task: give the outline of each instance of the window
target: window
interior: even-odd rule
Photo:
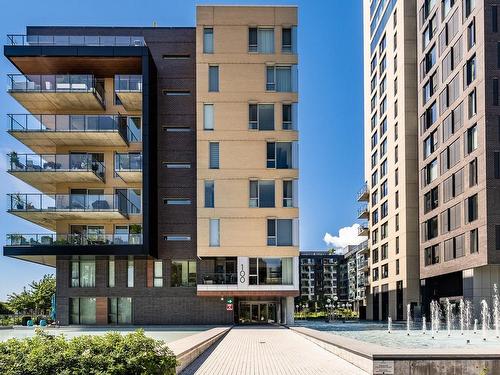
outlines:
[[[285,130],[296,130],[298,129],[297,118],[297,103],[294,103],[290,104],[282,104],[282,129]]]
[[[375,91],[377,80],[377,74],[376,76],[375,74],[371,80],[371,92],[373,93],[374,89]],[[372,109],[373,111],[373,108]]]
[[[165,96],[190,96],[191,94],[189,90],[162,90],[162,94]]]
[[[435,130],[424,140],[423,151],[423,156],[425,160],[428,157],[437,149],[438,145],[438,132],[439,131]]]
[[[394,103],[394,118],[396,118],[398,114],[398,103],[397,99]]]
[[[219,169],[219,143],[217,142],[209,142],[209,168],[212,169]]]
[[[95,287],[95,283],[96,265],[94,259],[89,259],[81,258],[80,260],[71,260],[71,287],[75,287],[86,288]]]
[[[108,324],[133,324],[132,317],[132,298],[128,297],[112,297],[108,299]]]
[[[164,131],[174,133],[187,133],[191,132],[191,129],[188,127],[179,127],[163,126],[162,129]]]
[[[384,75],[384,77],[381,81],[379,85],[379,95],[381,96],[385,93],[386,87],[386,78]]]
[[[164,198],[163,200],[164,204],[171,205],[190,205],[192,204],[191,199],[187,198]]]
[[[387,196],[388,192],[388,184],[386,179],[381,185],[380,190],[380,198],[382,199]]]
[[[498,32],[498,17],[497,6],[493,6],[491,7],[492,11],[492,32],[494,33]]]
[[[69,298],[69,323],[74,324],[89,325],[96,324],[96,298]]]
[[[214,105],[212,104],[204,104],[204,123],[203,121],[204,126],[204,130],[214,130]]]
[[[180,234],[168,234],[170,235],[166,235],[162,238],[167,241],[177,242],[186,241],[191,241],[191,237],[190,235]]]
[[[377,145],[378,141],[378,132],[375,132],[371,137],[371,147],[372,149]]]
[[[385,177],[387,173],[387,159],[383,161],[380,166],[380,177],[381,179]]]
[[[274,121],[274,104],[249,104],[249,129],[257,130],[275,130]]]
[[[386,57],[384,54],[384,57],[380,60],[379,67],[379,75],[382,76],[386,68]]]
[[[396,122],[394,125],[394,140],[396,141],[398,138],[398,125]]]
[[[379,116],[381,116],[386,113],[387,107],[387,97],[384,97],[381,102],[379,108]]]
[[[371,234],[372,244],[376,244],[378,240],[378,229],[374,229],[376,230],[373,230]]]
[[[298,189],[298,180],[286,180],[284,181],[283,182],[283,207],[298,207],[297,197]]]
[[[434,245],[424,249],[425,265],[426,266],[439,263],[440,262],[439,253],[439,245]]]
[[[190,169],[191,167],[190,163],[164,162],[161,164],[168,169]]]
[[[381,138],[387,131],[387,118],[384,118],[381,123],[380,128],[380,132]]]
[[[378,182],[378,174],[376,170],[372,173],[371,180],[371,185],[372,187],[376,185]]]
[[[386,47],[386,36],[385,33],[382,37],[380,42],[379,43],[379,54],[382,54],[384,51]]]
[[[467,130],[466,139],[466,150],[468,154],[472,152],[477,149],[478,145],[477,125],[473,126]]]
[[[372,211],[372,225],[373,225],[377,224],[379,220],[378,209],[376,209]]]
[[[461,204],[457,204],[452,207],[447,209],[440,214],[441,228],[441,233],[443,234],[456,229],[461,225]]]
[[[214,41],[213,28],[204,28],[203,31],[203,52],[206,53],[210,53],[210,54],[214,52]]]
[[[396,209],[399,208],[399,191],[396,191],[395,196],[395,207]]]
[[[388,277],[389,271],[389,265],[387,264],[385,264],[381,266],[381,278],[383,279]]]
[[[443,136],[443,142],[449,139],[456,131],[462,127],[462,117],[463,109],[462,111],[463,103],[460,103],[444,120],[442,125],[443,131],[442,130]]]
[[[219,90],[219,67],[217,66],[209,66],[209,84],[208,91],[211,92],[218,92]]]
[[[463,0],[464,2],[463,8],[464,14],[464,19],[468,17],[471,13],[475,6],[475,1],[477,0]]]
[[[460,159],[461,155],[461,148],[460,139],[457,139],[440,154],[441,164],[441,173],[443,174],[458,163]]]
[[[388,224],[386,221],[385,223],[381,225],[381,240],[387,238],[388,234]],[[382,256],[384,253],[384,246],[386,251],[387,249],[387,244],[383,244],[385,245],[382,245]],[[385,259],[384,257],[383,259]]]
[[[108,260],[108,287],[115,287],[115,258],[112,256],[110,256]]]
[[[429,184],[433,181],[438,177],[438,165],[437,158],[433,160],[428,164],[426,166],[423,170],[423,186],[425,186]]]
[[[387,152],[387,139],[385,139],[381,142],[380,147],[380,157],[382,158]]]
[[[477,185],[478,181],[478,175],[477,162],[477,158],[476,158],[469,162],[469,187],[473,187],[473,186]]]
[[[377,281],[379,278],[379,271],[378,267],[373,269],[372,277],[373,281]]]
[[[217,247],[220,246],[220,219],[215,219],[211,218],[210,220],[209,218],[209,246],[213,247]]]
[[[422,45],[424,51],[427,46],[428,46],[436,31],[437,24],[436,20],[436,16],[433,16],[429,22],[428,26],[424,29],[422,36]]]
[[[297,71],[296,64],[292,66],[266,66],[266,91],[289,92],[297,92]]]
[[[442,19],[444,20],[453,6],[454,4],[454,0],[442,0],[441,10],[442,12]]]
[[[396,32],[393,36],[393,50],[396,51],[397,49],[397,34]]]
[[[469,119],[473,117],[473,116],[477,114],[477,104],[476,93],[476,89],[475,89],[471,91],[468,96],[468,115]]]
[[[500,152],[494,152],[494,177],[495,179],[499,179],[500,177]]]
[[[372,263],[377,263],[379,260],[379,254],[378,249],[374,249],[372,252]]]
[[[376,205],[378,202],[378,191],[376,190],[372,192],[371,197],[371,203],[372,207]]]
[[[423,104],[426,104],[428,101],[433,95],[434,94],[437,87],[437,73],[434,73],[429,79],[423,88]]]
[[[473,221],[477,220],[478,216],[478,195],[476,194],[466,199],[466,210],[467,212],[465,216],[467,220],[467,223],[473,222]]]
[[[421,79],[427,75],[436,63],[436,45],[433,45],[425,55],[425,56],[420,65],[421,77]]]
[[[397,167],[395,170],[395,186],[398,186],[399,180],[399,171]]]
[[[282,28],[282,52],[285,53],[296,53],[297,49],[296,45],[297,43],[297,35],[296,37],[297,30],[296,26],[294,26],[290,28]]]
[[[163,287],[163,261],[159,260],[161,261],[154,261],[153,270],[153,286],[156,287]]]
[[[467,30],[467,49],[470,50],[476,43],[476,34],[475,23],[475,19],[473,19],[471,23],[468,25]]]
[[[127,262],[127,287],[134,287],[134,260],[133,256],[129,256]]]
[[[295,238],[298,233],[298,219],[267,219],[267,246],[297,246],[297,239]]]
[[[250,190],[249,207],[275,207],[275,181],[250,181]]]
[[[373,73],[377,66],[377,55],[375,55],[371,61],[370,68],[371,66],[371,73]]]
[[[248,48],[249,52],[256,52],[266,54],[274,54],[274,29],[270,28],[249,28],[249,43]]]
[[[386,217],[388,214],[388,201],[386,201],[382,203],[380,209],[381,207],[381,217],[382,219]]]
[[[395,215],[395,231],[399,231],[399,213]]]
[[[196,260],[172,260],[171,271],[171,287],[192,287],[196,286]]]
[[[248,280],[250,285],[293,285],[293,258],[249,258],[249,276]]]
[[[464,235],[461,235],[454,238],[444,241],[444,261],[449,261],[461,257],[465,255],[464,248]]]
[[[469,59],[468,59],[466,64],[465,71],[465,77],[464,81],[465,81],[464,87],[466,87],[470,85],[476,78],[476,56],[474,55]]]
[[[266,166],[267,168],[286,169],[292,169],[297,168],[298,160],[297,156],[298,152],[297,153],[298,142],[267,142],[267,159]]]
[[[399,254],[399,237],[396,237],[396,246],[395,250],[396,254]]]
[[[469,245],[470,253],[476,253],[479,251],[478,242],[478,230],[477,228],[470,231],[470,235],[469,237],[470,243]]]
[[[426,214],[434,209],[438,207],[439,202],[438,191],[438,187],[435,187],[432,189],[424,195],[424,213]]]
[[[422,231],[423,241],[431,240],[432,239],[438,236],[438,216],[434,216],[434,217],[426,221],[422,224]]]
[[[212,180],[205,180],[204,183],[204,189],[205,203],[204,207],[207,208],[213,208],[214,206],[214,181]]]
[[[420,119],[422,132],[424,132],[433,125],[437,118],[437,108],[436,101],[434,101],[425,111],[423,115],[422,115]]]
[[[388,258],[388,244],[386,243],[381,246],[381,260],[384,260]]]
[[[378,161],[378,152],[376,151],[372,154],[371,159],[371,166],[373,169],[376,165]]]
[[[443,203],[445,203],[461,194],[463,191],[463,169],[461,169],[455,173],[443,182]]]

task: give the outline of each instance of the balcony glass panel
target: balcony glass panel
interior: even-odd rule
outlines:
[[[142,244],[142,234],[117,234],[91,233],[85,234],[75,233],[67,234],[44,233],[40,234],[7,234],[6,246],[47,246],[70,245],[82,246],[83,245],[119,245],[128,244],[137,245]]]
[[[142,92],[142,75],[115,75],[115,92]]]
[[[73,45],[78,46],[145,46],[146,44],[143,36],[97,36],[59,35],[31,35],[11,34],[7,36],[7,44],[12,45],[21,45],[44,46],[54,45],[63,46]]]

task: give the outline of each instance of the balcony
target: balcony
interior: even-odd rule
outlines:
[[[369,269],[369,263],[367,259],[366,259],[362,261],[359,261],[357,265],[358,271],[365,271]]]
[[[358,210],[358,219],[368,219],[369,217],[369,212],[368,205],[362,205]]]
[[[15,46],[128,46],[141,47],[146,45],[144,37],[140,36],[91,36],[87,35],[83,36],[73,35],[35,35],[9,34],[7,37],[7,44]]]
[[[83,111],[87,110],[94,111],[102,111],[105,105],[104,96],[104,85],[102,80],[97,79],[92,75],[79,74],[69,75],[36,75],[8,74],[8,93],[30,112],[35,113],[46,113],[51,114],[60,111],[69,111],[76,110]]]
[[[6,244],[7,247],[26,247],[49,246],[86,246],[109,245],[138,245],[142,244],[142,234],[130,234],[126,235],[122,234],[99,234],[93,235],[71,234],[62,234],[45,233],[41,234],[8,234]]]
[[[13,152],[8,155],[9,168],[7,172],[41,191],[48,192],[54,192],[56,183],[104,183],[105,177],[105,167],[103,162],[95,160],[92,154],[49,154],[45,155],[29,154],[18,154]]]
[[[28,114],[8,114],[8,133],[36,152],[43,153],[54,152],[57,146],[68,147],[76,146],[111,147],[119,147],[126,146],[131,142],[140,142],[140,118],[112,115],[62,115]]]
[[[366,184],[364,184],[362,188],[360,190],[357,195],[357,201],[360,202],[368,202],[369,200],[369,192],[368,185]]]
[[[140,209],[133,204],[123,193],[109,194],[52,194],[48,195],[35,193],[23,194],[17,193],[15,194],[8,194],[8,212],[22,218],[53,231],[56,229],[56,222],[59,220],[93,220],[98,221],[128,218],[128,213],[140,213]]]
[[[237,283],[237,274],[235,273],[205,273],[201,275],[202,284],[205,285],[236,285]]]
[[[115,75],[115,92],[119,99],[122,104],[127,111],[142,111],[142,75]]]
[[[131,183],[138,183],[142,182],[142,154],[138,153],[115,153],[115,175],[119,176],[124,182]]]
[[[369,229],[367,225],[365,224],[360,224],[358,228],[358,236],[368,236],[369,233]]]

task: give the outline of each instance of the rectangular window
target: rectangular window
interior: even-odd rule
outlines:
[[[423,186],[425,186],[429,184],[433,181],[438,177],[438,164],[437,159],[433,159],[423,170]]]
[[[212,104],[204,104],[204,130],[214,130],[214,105]]]
[[[388,202],[386,201],[381,204],[381,217],[382,219],[386,217],[388,214]]]
[[[211,92],[218,92],[219,90],[219,67],[217,66],[209,66],[209,82],[208,91]]]
[[[214,51],[214,41],[213,28],[204,28],[203,31],[203,52],[212,54]]]
[[[171,287],[192,287],[196,286],[196,260],[172,260],[171,271]]]
[[[168,234],[170,235],[166,235],[162,238],[167,241],[178,242],[187,241],[191,241],[191,237],[190,235],[180,234]]]
[[[266,166],[267,168],[286,169],[292,169],[297,168],[298,161],[297,142],[267,142],[267,157]]]
[[[467,49],[470,50],[476,43],[476,34],[475,23],[475,19],[473,19],[471,23],[468,25],[467,30]]]
[[[387,264],[385,264],[381,266],[381,278],[383,279],[388,277],[389,269],[389,265]]]
[[[249,276],[248,280],[250,285],[293,285],[293,258],[249,258]]]
[[[220,246],[220,219],[212,219],[212,217],[209,221],[209,245],[212,247],[216,247]]]
[[[110,256],[108,260],[108,287],[115,287],[115,258],[112,256]]]
[[[285,130],[296,130],[298,129],[297,118],[298,118],[297,113],[297,103],[294,103],[290,104],[282,104],[282,129]]]
[[[212,180],[206,180],[205,179],[204,184],[205,205],[204,207],[207,208],[213,208],[214,206],[214,181]]]
[[[388,224],[386,221],[385,223],[381,225],[381,240],[387,238],[388,234]],[[387,244],[383,244],[385,245],[382,245],[382,253],[383,255],[384,247],[387,249]]]
[[[464,87],[468,86],[475,80],[476,76],[476,56],[474,55],[469,59],[467,60],[465,68],[465,78]]]
[[[274,53],[274,29],[270,28],[249,28],[249,39],[248,52],[256,52],[266,54],[270,54]]]
[[[475,253],[479,251],[478,242],[478,230],[477,228],[470,231],[470,244],[469,249],[470,247],[470,254]]]
[[[285,53],[296,53],[297,51],[297,28],[298,27],[295,26],[287,28],[282,28],[282,52]]]
[[[286,180],[284,181],[283,182],[283,207],[298,207],[298,180]]]
[[[267,219],[267,246],[296,246],[294,239],[294,226],[297,226],[294,223],[295,219]]]
[[[71,260],[71,287],[75,287],[86,288],[95,287],[95,283],[96,265],[94,259],[89,259],[81,258],[80,260]]]
[[[477,106],[476,89],[475,89],[469,93],[468,98],[468,115],[469,119],[473,117],[473,116],[477,114]]]
[[[287,92],[297,92],[297,69],[296,64],[292,66],[266,66],[266,91]]]
[[[154,272],[153,282],[153,286],[156,287],[163,287],[163,261],[159,260],[161,261],[154,261],[153,274]]]
[[[426,266],[439,263],[440,262],[439,255],[439,245],[434,245],[424,249],[425,265]]]
[[[464,18],[465,19],[470,15],[475,6],[475,4],[476,0],[463,0],[464,2],[463,6]]]
[[[426,221],[422,224],[422,233],[423,241],[427,241],[432,239],[438,236],[438,216],[436,216]]]
[[[438,197],[438,187],[436,187],[427,192],[424,196],[424,213],[426,214],[434,209],[438,207],[439,200]]]
[[[219,169],[219,143],[217,142],[209,142],[209,168],[212,169]]]
[[[438,131],[436,130],[430,134],[424,141],[423,150],[423,156],[425,160],[428,157],[437,149],[438,145]]]
[[[161,164],[168,169],[190,169],[191,167],[190,163],[164,162]]]
[[[250,192],[249,207],[275,207],[275,181],[264,181],[250,181]]]
[[[249,104],[249,129],[256,130],[275,130],[274,119],[274,104]]]
[[[477,149],[478,145],[477,125],[475,125],[468,129],[467,128],[466,141],[466,150],[468,154],[472,152]]]
[[[133,256],[129,256],[127,262],[127,287],[134,287],[134,260]]]
[[[163,201],[164,204],[169,205],[177,205],[175,206],[184,205],[190,205],[192,204],[191,199],[187,198],[164,198]]]
[[[69,298],[69,323],[79,325],[89,325],[96,324],[96,298]]]
[[[466,216],[468,224],[469,223],[475,221],[478,217],[478,195],[476,194],[467,199],[466,202],[466,208],[467,212]]]
[[[459,236],[455,237],[444,242],[444,261],[449,261],[461,257],[465,255],[464,246],[464,234]]]
[[[133,324],[132,317],[132,298],[128,297],[112,297],[108,299],[108,324]]]
[[[469,187],[473,187],[473,186],[477,185],[478,181],[478,177],[477,162],[477,157],[470,162],[469,163]]]

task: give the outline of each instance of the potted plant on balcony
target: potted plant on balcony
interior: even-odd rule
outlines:
[[[22,245],[23,243],[23,236],[19,234],[8,234],[7,237],[8,243],[13,246],[18,245]]]
[[[13,169],[23,169],[24,166],[20,163],[18,153],[13,151],[8,154],[8,155],[10,159],[10,168]]]
[[[21,194],[17,193],[12,196],[12,206],[10,207],[14,207],[18,210],[21,210],[25,208],[25,203],[21,197]]]

